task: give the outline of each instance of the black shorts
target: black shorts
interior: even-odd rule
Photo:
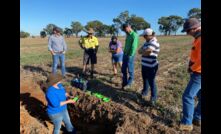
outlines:
[[[97,58],[96,54],[95,49],[86,49],[84,52],[83,62],[84,66],[86,64],[92,63],[90,64],[96,64],[97,62]]]

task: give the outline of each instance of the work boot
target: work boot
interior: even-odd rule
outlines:
[[[201,126],[201,120],[193,119],[193,124],[197,126]]]
[[[180,124],[179,129],[183,131],[189,131],[189,132],[193,130],[193,125]]]
[[[128,90],[131,89],[132,86],[130,85],[126,85],[125,87],[124,85],[124,90]]]

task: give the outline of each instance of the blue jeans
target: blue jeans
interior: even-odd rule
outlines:
[[[57,71],[58,61],[60,59],[61,68],[62,76],[65,76],[65,71],[66,73],[65,68],[65,55],[63,54],[56,54],[54,55],[53,56],[53,60],[52,73],[55,74],[56,74]]]
[[[132,82],[134,78],[134,56],[131,56],[123,55],[123,62],[121,72],[122,70],[123,77],[123,81],[122,85],[123,87],[127,85],[131,85]],[[129,78],[127,78],[127,69],[129,73]]]
[[[183,117],[181,121],[182,124],[191,125],[193,119],[200,120],[201,120],[201,74],[192,73],[191,76],[190,80],[184,92],[182,97],[183,103]],[[199,101],[194,111],[194,97],[197,96]]]
[[[53,123],[54,125],[53,134],[59,134],[61,126],[62,120],[64,123],[67,131],[72,134],[76,134],[76,131],[71,122],[70,119],[67,109],[65,110],[63,110],[63,111],[56,114],[50,115],[49,116],[49,117]]]
[[[120,54],[112,54],[112,62],[114,63],[118,63],[123,61],[123,53],[118,53]]]
[[[157,66],[150,68],[152,67],[148,67],[142,66],[142,70],[143,86],[142,95],[146,96],[147,94],[148,96],[148,90],[150,85],[151,93],[151,101],[156,101],[157,97],[157,87],[155,81],[155,77],[158,69],[158,65],[155,65]]]

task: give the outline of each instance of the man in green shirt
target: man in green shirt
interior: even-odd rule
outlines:
[[[137,33],[133,31],[133,30],[129,24],[123,24],[122,27],[123,31],[126,33],[126,37],[124,49],[124,54],[123,58],[122,71],[123,76],[122,89],[126,89],[130,88],[133,82],[134,76],[134,59],[138,45],[139,41],[139,37]],[[128,71],[129,75],[129,79],[127,76],[127,69]]]

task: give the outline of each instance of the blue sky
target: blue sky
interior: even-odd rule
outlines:
[[[55,24],[61,28],[70,27],[72,21],[78,21],[82,23],[82,25],[86,25],[88,21],[98,20],[108,25],[113,24],[112,20],[119,15],[122,11],[128,10],[130,14],[134,14],[138,16],[142,17],[151,24],[151,28],[159,34],[158,30],[159,26],[157,23],[159,18],[163,16],[176,15],[183,17],[187,17],[188,11],[192,8],[201,8],[201,0],[20,0],[20,30],[28,32],[32,35],[39,35],[40,31],[48,24],[51,23]]]

